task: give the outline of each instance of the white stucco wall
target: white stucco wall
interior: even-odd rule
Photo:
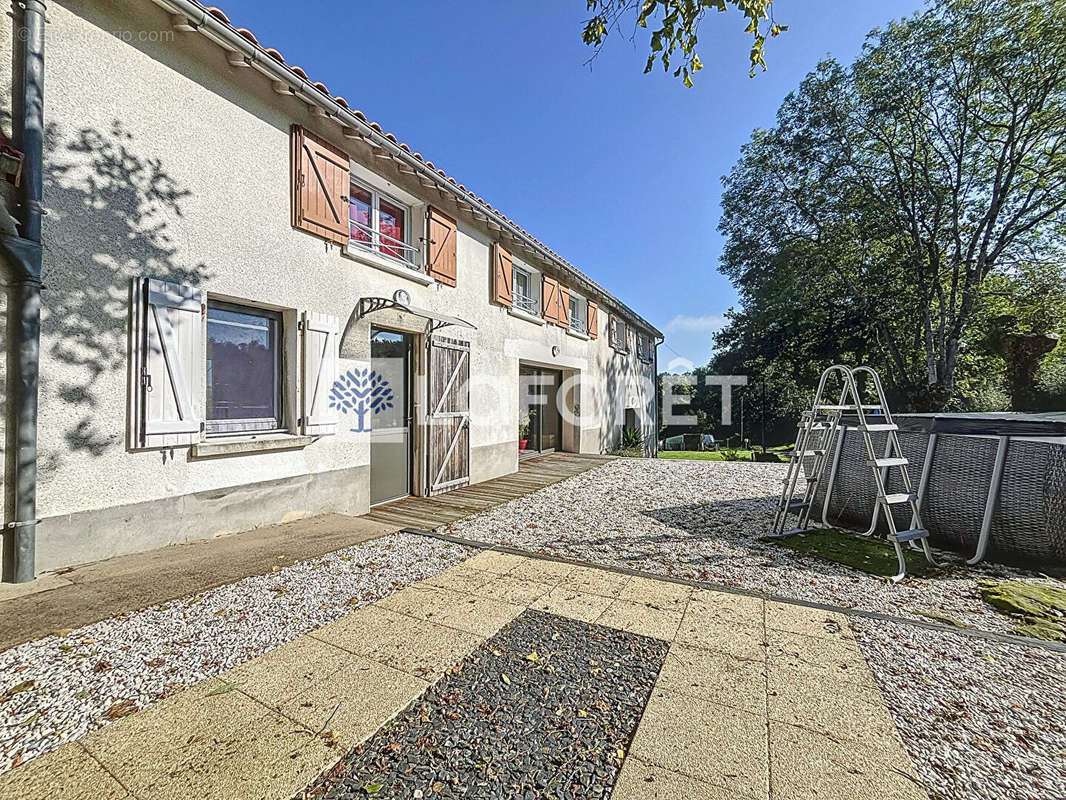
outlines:
[[[212,294],[281,308],[329,313],[346,323],[359,298],[408,290],[415,305],[470,319],[479,330],[448,333],[472,342],[471,481],[483,480],[517,469],[518,362],[524,360],[583,375],[578,401],[584,421],[564,436],[568,449],[597,453],[614,444],[626,407],[641,408],[652,436],[652,366],[613,350],[606,339],[610,308],[601,303],[599,340],[586,342],[555,326],[533,324],[490,302],[490,233],[445,200],[392,170],[382,176],[459,219],[457,288],[422,285],[345,257],[340,249],[290,226],[289,130],[294,122],[316,130],[369,168],[381,170],[381,160],[340,136],[338,126],[315,119],[301,102],[274,94],[265,78],[253,70],[229,68],[221,51],[198,34],[173,32],[166,17],[153,3],[51,2],[48,13],[45,99],[48,128],[45,178],[44,303],[42,320],[38,514],[46,519],[266,481],[364,468],[369,465],[369,436],[346,430],[299,449],[195,460],[187,449],[132,450],[127,440],[129,283],[133,277],[150,276],[197,286]],[[291,507],[286,517],[329,511],[364,513],[369,503],[365,485]],[[369,326],[364,320],[342,345],[342,369],[369,359]],[[206,537],[227,529],[228,522],[205,519],[199,531]],[[1,17],[0,38],[9,49],[11,18]],[[47,565],[86,559],[48,552]],[[108,555],[123,548],[121,535],[105,547]],[[255,525],[278,521],[274,510]],[[81,545],[64,538],[62,546],[79,550]],[[401,328],[419,321],[392,319]],[[2,96],[10,115],[9,89]]]

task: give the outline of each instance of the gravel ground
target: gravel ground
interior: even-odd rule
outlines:
[[[374,796],[393,798],[538,798],[608,800],[624,756],[670,645],[663,641],[528,610],[452,669],[395,719],[349,755],[314,788],[300,797],[340,799]]]
[[[0,654],[0,772],[45,753],[185,687],[214,676],[322,626],[407,584],[438,573],[470,556],[469,549],[417,536],[396,534],[282,568],[270,574],[250,577],[212,590],[13,647]]]
[[[1066,796],[1066,655],[1039,649],[994,643],[902,625],[854,619],[853,626],[916,767],[934,797],[955,800],[1049,800]]]
[[[1030,573],[997,565],[961,566],[957,555],[938,551],[939,560],[957,565],[947,574],[934,579],[908,580],[900,586],[843,565],[838,565],[757,540],[770,531],[786,465],[727,462],[621,459],[443,528],[449,534],[604,564],[635,568],[659,574],[710,581],[795,598],[921,619],[923,611],[987,630],[1011,632],[1013,622],[983,602],[975,585],[978,578],[1037,577]]]

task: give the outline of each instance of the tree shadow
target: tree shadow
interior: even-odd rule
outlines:
[[[131,282],[136,277],[148,276],[198,287],[213,276],[203,262],[190,262],[176,241],[175,223],[183,217],[182,205],[192,195],[171,176],[162,160],[137,154],[133,134],[117,120],[105,131],[87,126],[66,134],[53,123],[47,127],[45,141],[41,348],[39,404],[38,472],[41,485],[50,480],[67,460],[86,454],[95,458],[128,445],[128,370]],[[9,428],[5,444],[5,516],[10,520],[13,509],[14,440]],[[7,324],[9,345],[14,325],[9,315]],[[8,371],[4,400],[12,388]],[[5,562],[10,551],[5,540]]]

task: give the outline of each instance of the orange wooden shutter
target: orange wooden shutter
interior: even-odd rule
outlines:
[[[588,330],[588,334],[591,339],[596,339],[598,336],[598,306],[595,302],[588,301],[588,319],[587,324]]]
[[[557,281],[546,275],[542,275],[542,315],[545,320],[551,322],[557,322],[558,318],[558,305],[559,285]]]
[[[501,245],[495,242],[492,247],[493,275],[493,300],[502,305],[513,306],[513,256]]]
[[[350,179],[348,155],[297,126],[292,127],[292,202],[294,227],[338,243],[347,243],[349,239],[348,200]]]
[[[558,308],[556,324],[561,327],[568,328],[570,325],[570,290],[566,287],[560,284],[558,294]]]
[[[428,266],[429,275],[442,283],[453,287],[457,286],[457,224],[455,220],[433,207],[429,207],[428,214],[429,261]]]

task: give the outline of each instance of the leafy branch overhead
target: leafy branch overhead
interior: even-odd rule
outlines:
[[[682,63],[674,68],[673,75],[681,78],[686,87],[693,87],[693,75],[704,67],[697,52],[699,28],[707,11],[725,12],[732,6],[739,10],[748,22],[745,32],[753,37],[750,55],[750,74],[753,78],[757,68],[766,69],[764,53],[767,36],[774,37],[787,30],[787,26],[777,24],[772,17],[772,0],[587,0],[587,9],[594,15],[586,22],[582,36],[584,43],[594,47],[598,53],[610,31],[614,29],[621,30],[621,24],[636,11],[635,25],[644,28],[657,24],[651,35],[650,52],[644,72],[650,72],[658,60],[665,71],[669,71],[680,53]]]

